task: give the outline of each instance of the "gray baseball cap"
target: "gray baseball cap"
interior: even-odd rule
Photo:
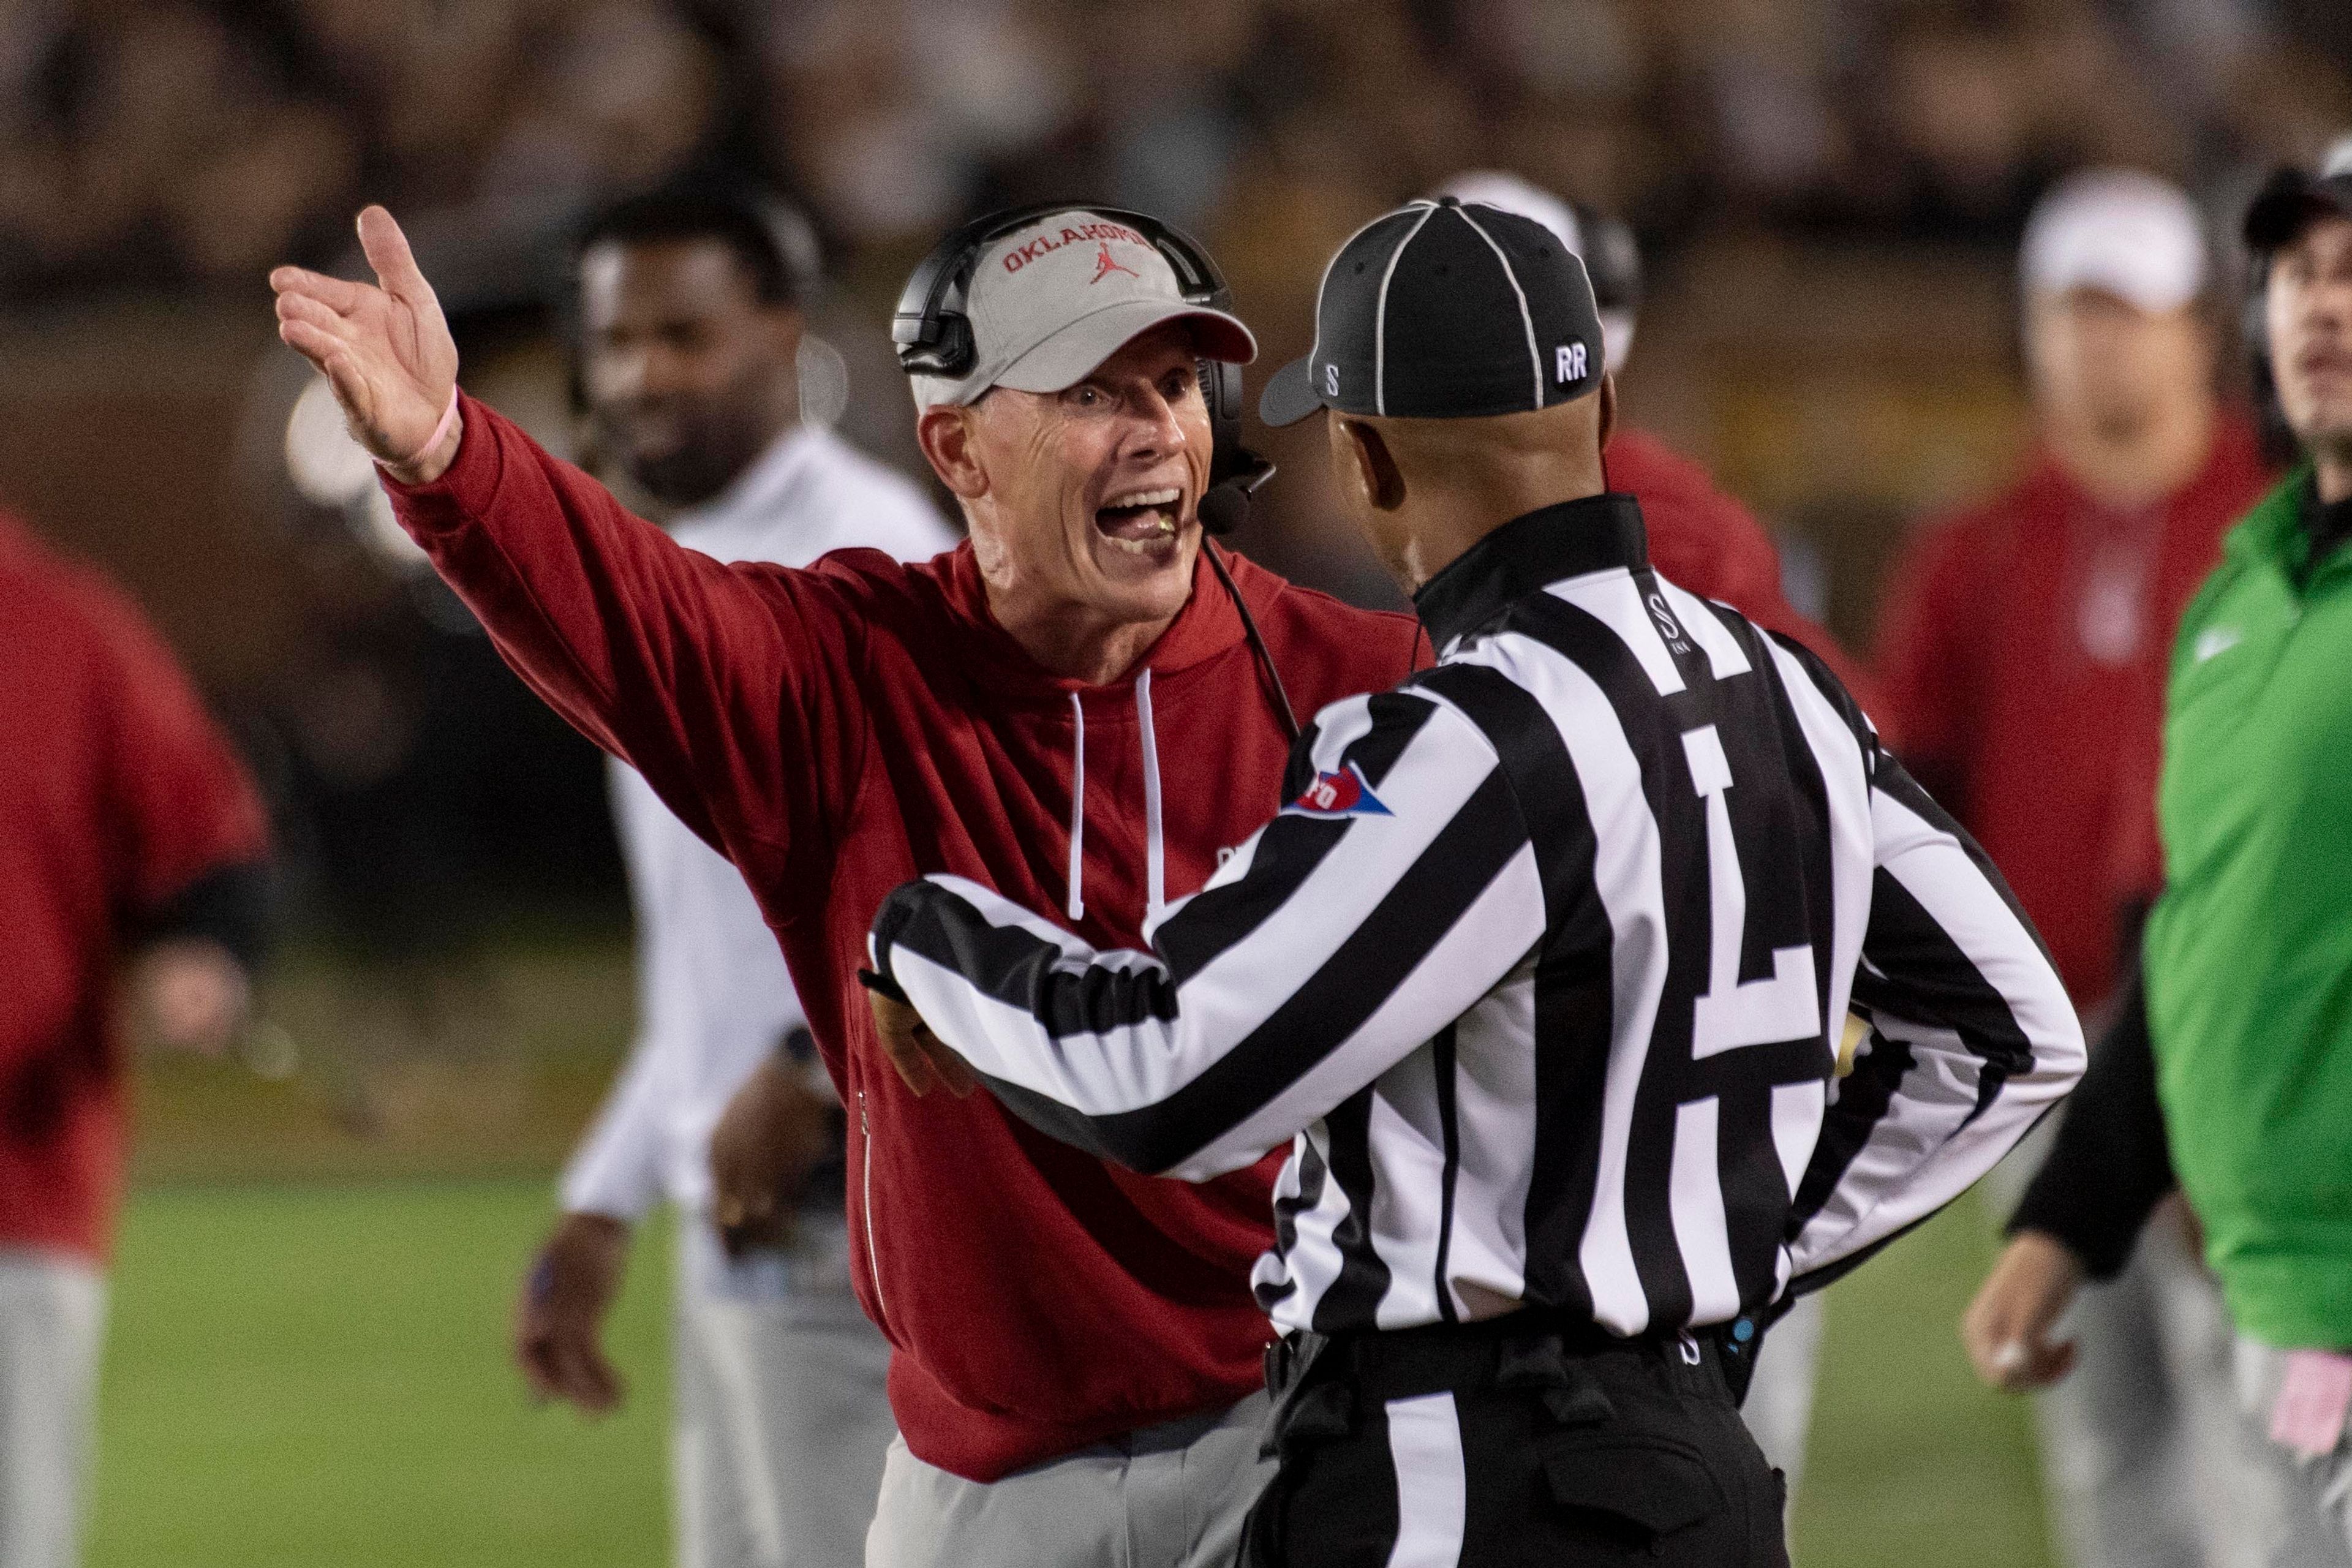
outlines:
[[[918,407],[971,403],[995,385],[1035,393],[1055,393],[1075,385],[1136,337],[1167,321],[1192,322],[1202,357],[1244,364],[1255,359],[1257,346],[1248,328],[1232,314],[1185,300],[1171,265],[1142,233],[1084,208],[1053,214],[989,244],[974,263],[963,303],[976,356],[971,372],[958,380],[918,374],[909,377]]]

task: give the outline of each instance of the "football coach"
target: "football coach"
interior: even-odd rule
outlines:
[[[272,274],[281,337],[327,374],[357,437],[383,465],[399,518],[529,685],[586,735],[637,771],[680,819],[735,862],[777,934],[820,1053],[847,1110],[850,1244],[856,1294],[893,1345],[889,1391],[901,1437],[889,1450],[866,1558],[875,1566],[1227,1563],[1258,1475],[1265,1324],[1245,1279],[1265,1245],[1276,1161],[1247,1162],[1200,1188],[1153,1182],[1035,1134],[988,1096],[916,1098],[887,1064],[855,975],[871,914],[892,888],[926,873],[954,873],[1057,911],[1098,947],[1139,946],[1147,921],[1209,879],[1219,847],[1237,842],[1274,806],[1292,736],[1280,684],[1307,710],[1408,675],[1420,637],[1412,617],[1357,611],[1232,558],[1230,598],[1206,562],[1200,518],[1216,440],[1202,373],[1253,357],[1251,333],[1204,292],[1206,258],[1141,215],[1048,211],[936,256],[923,326],[961,342],[914,382],[921,447],[970,522],[969,542],[922,565],[850,549],[801,568],[720,562],[681,546],[457,386],[457,353],[433,292],[389,213],[371,206],[358,223],[376,286],[284,268]]]
[[[1286,1336],[1271,1366],[1280,1470],[1246,1533],[1249,1562],[1308,1568],[1513,1563],[1785,1564],[1780,1486],[1738,1418],[1718,1345],[1790,1294],[1826,1281],[1962,1192],[2075,1081],[2084,1054],[2077,1020],[2049,958],[1989,861],[1908,778],[1822,661],[1654,574],[1637,502],[1604,492],[1601,450],[1614,408],[1584,269],[1539,223],[1450,197],[1391,212],[1352,237],[1324,272],[1313,353],[1273,378],[1261,408],[1272,424],[1325,412],[1338,481],[1376,552],[1412,594],[1440,663],[1394,689],[1324,709],[1295,753],[1288,805],[1153,931],[1155,952],[1105,952],[1022,892],[950,874],[899,889],[870,933],[877,1023],[912,1089],[982,1082],[1027,1123],[1090,1154],[1201,1183],[1254,1163],[1270,1142],[1296,1139],[1277,1188],[1276,1246],[1254,1266],[1255,1295]],[[1868,1022],[1867,1045],[1832,1096],[1849,1008]]]

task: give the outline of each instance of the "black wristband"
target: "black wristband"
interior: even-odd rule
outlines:
[[[269,867],[263,861],[252,861],[220,867],[204,874],[164,902],[132,922],[131,936],[136,946],[174,939],[208,940],[218,943],[249,972],[258,965],[268,945],[274,894]]]

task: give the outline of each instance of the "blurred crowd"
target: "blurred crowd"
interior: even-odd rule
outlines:
[[[1629,398],[1637,419],[1684,439],[1774,525],[1799,603],[1858,639],[1902,522],[1985,482],[2017,449],[2010,250],[2032,200],[2068,168],[2120,163],[2179,179],[2214,214],[2237,210],[2255,171],[2315,151],[2352,120],[2352,10],[2338,0],[1194,0],[1101,8],[1042,0],[0,0],[0,297],[20,322],[122,322],[114,349],[66,341],[64,381],[17,355],[0,460],[12,502],[125,573],[260,755],[283,757],[281,796],[311,800],[293,858],[371,913],[439,907],[455,862],[566,866],[608,891],[615,879],[593,767],[496,667],[454,600],[352,554],[345,528],[281,530],[311,513],[285,483],[283,432],[301,372],[277,346],[196,331],[194,300],[238,325],[261,321],[244,301],[277,261],[349,267],[354,207],[381,199],[407,222],[461,330],[472,385],[562,451],[578,451],[561,356],[547,331],[548,258],[592,206],[685,170],[752,171],[802,200],[824,233],[839,289],[816,325],[849,359],[845,431],[891,463],[920,471],[880,322],[909,264],[946,226],[988,206],[1087,191],[1164,215],[1210,242],[1273,363],[1302,350],[1318,259],[1369,215],[1468,167],[1503,167],[1633,223],[1658,299]],[[1394,603],[1296,442],[1250,427],[1285,470],[1239,542],[1265,564],[1363,603]],[[209,474],[234,449],[238,475],[191,494],[174,473]],[[139,426],[144,462],[109,460],[124,420]],[[249,377],[239,414],[219,394],[228,363]],[[174,385],[166,361],[202,392],[159,420]],[[158,300],[171,324],[148,336],[136,302]],[[592,850],[539,855],[537,833]]]
[[[1367,209],[1470,164],[1499,163],[1631,217],[1661,238],[1704,220],[2006,238],[2053,170],[2119,162],[2198,182],[2311,146],[2352,115],[2352,11],[2326,0],[1214,0],[1100,8],[1054,0],[14,0],[0,8],[0,295],[118,283],[240,279],[282,257],[331,255],[357,201],[461,213],[488,231],[528,234],[558,226],[595,198],[705,159],[761,168],[808,198],[838,242],[909,246],[976,205],[1044,191],[1101,190],[1214,232],[1264,190],[1310,187],[1325,200]]]

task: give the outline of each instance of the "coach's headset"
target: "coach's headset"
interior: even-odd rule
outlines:
[[[1075,210],[1093,214],[1135,229],[1171,265],[1184,301],[1224,312],[1232,310],[1232,291],[1207,250],[1180,230],[1145,213],[1079,201],[1063,201],[1028,205],[988,214],[949,233],[916,268],[907,281],[894,315],[891,334],[900,366],[908,373],[959,381],[972,372],[978,353],[965,306],[971,276],[982,251],[992,243],[1046,216]],[[1252,493],[1276,471],[1274,464],[1242,445],[1243,379],[1239,364],[1202,359],[1197,372],[1213,431],[1210,482],[1196,509],[1205,534],[1224,535],[1245,520]],[[1204,537],[1203,551],[1233,603],[1290,739],[1297,740],[1301,729],[1266,645],[1217,547]]]

